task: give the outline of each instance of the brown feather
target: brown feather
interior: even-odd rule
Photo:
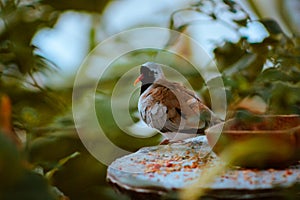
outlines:
[[[172,131],[176,132],[182,130],[189,130],[194,129],[196,132],[199,128],[203,128],[204,124],[200,119],[200,109],[206,108],[201,101],[196,95],[195,93],[185,87],[181,84],[174,82],[170,82],[164,79],[160,79],[151,86],[149,88],[141,97],[143,99],[151,97],[150,105],[148,105],[146,110],[153,106],[157,103],[165,106],[167,110],[167,118],[165,126],[163,127],[161,131]],[[182,124],[180,127],[180,122]]]
[[[166,79],[161,68],[161,64],[151,62],[147,62],[141,66],[141,74],[143,75],[141,93],[138,106],[140,114],[144,122],[149,126],[157,129],[164,133],[175,133],[174,137],[180,133],[187,133],[191,135],[198,133],[204,133],[204,129],[211,124],[220,121],[209,108],[205,106],[197,95],[193,91],[188,89],[180,83],[171,82]]]

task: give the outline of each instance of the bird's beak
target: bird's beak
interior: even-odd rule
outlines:
[[[141,74],[134,82],[134,86],[144,78],[143,74]]]

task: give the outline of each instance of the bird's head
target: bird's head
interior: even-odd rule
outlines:
[[[142,85],[150,85],[156,81],[164,78],[164,74],[161,67],[161,64],[156,63],[152,62],[147,62],[143,64],[142,63],[140,70],[140,76],[135,80],[134,84],[135,86],[138,82],[142,82]]]

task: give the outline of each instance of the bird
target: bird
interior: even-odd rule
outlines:
[[[167,80],[162,69],[163,64],[152,62],[146,62],[140,66],[140,74],[133,84],[135,85],[140,82],[142,83],[138,103],[138,111],[142,120],[149,126],[159,131],[165,138],[165,139],[162,143],[166,144],[170,142],[174,142],[197,136],[199,134],[204,134],[205,129],[213,125],[222,121],[222,120],[215,115],[202,101],[196,94],[195,92],[187,88],[181,83]]]

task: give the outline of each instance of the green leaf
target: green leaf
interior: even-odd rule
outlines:
[[[25,168],[24,161],[21,157],[20,152],[16,148],[14,144],[0,132],[0,199],[3,200],[21,199],[24,200],[41,200],[39,199],[48,200],[53,200],[55,199],[53,195],[50,191],[50,188],[46,180],[42,176],[31,171]]]
[[[246,18],[242,19],[234,19],[233,21],[237,24],[243,27],[246,27],[248,23],[248,19]]]
[[[277,114],[300,114],[300,86],[299,84],[295,85],[289,83],[283,82],[276,82],[272,88],[270,98],[270,112]]]
[[[285,72],[277,68],[273,67],[265,70],[258,76],[257,81],[258,83],[263,82],[267,82],[269,83],[275,81],[283,81],[288,82],[293,80],[293,78]]]
[[[246,53],[235,63],[224,71],[224,75],[225,74],[228,76],[236,76],[236,74],[239,74],[243,76],[249,81],[253,81],[258,75],[261,71],[263,67],[266,60],[266,58],[257,54],[254,54]]]
[[[60,160],[64,158],[77,151],[82,151],[84,148],[80,141],[75,132],[71,133],[68,137],[64,131],[58,131],[46,136],[35,138],[30,144],[29,150],[30,161],[36,165],[40,165],[47,170],[54,168]],[[49,149],[53,149],[50,152]]]
[[[279,34],[283,34],[283,31],[279,24],[273,19],[261,19],[263,20],[259,20],[265,27],[269,33],[269,34],[274,35],[272,34],[276,35]]]
[[[14,143],[8,138],[0,131],[0,190],[4,187],[10,186],[11,185],[16,181],[17,181],[22,174],[23,173],[21,165],[21,157]],[[1,131],[1,126],[0,129]]]
[[[217,66],[221,72],[222,71],[223,71],[230,67],[230,66],[238,61],[246,52],[242,49],[241,48],[239,43],[233,43],[231,42],[227,41],[221,46],[219,46],[214,49],[214,54],[217,62]]]
[[[10,187],[0,193],[1,200],[12,200],[16,199],[29,200],[56,200],[55,196],[52,192],[50,187],[44,177],[40,175],[30,171],[26,170],[22,176],[19,181],[15,182],[13,186]]]
[[[235,117],[238,121],[238,122],[245,123],[250,123],[259,122],[263,120],[263,119],[256,115],[255,115],[247,110],[240,110],[236,112]]]
[[[46,173],[46,178],[50,180],[55,172],[59,170],[63,165],[71,159],[72,159],[80,155],[80,153],[78,152],[74,152],[74,153],[58,161],[58,164],[55,166],[56,167]]]
[[[78,199],[77,196],[83,193],[91,187],[98,187],[101,191],[101,186],[106,183],[105,179],[106,175],[106,166],[102,164],[92,156],[86,152],[80,152],[80,155],[74,157],[67,162],[54,173],[51,180],[53,185],[59,188],[64,194],[72,199]],[[83,199],[89,199],[86,193],[87,197]]]

